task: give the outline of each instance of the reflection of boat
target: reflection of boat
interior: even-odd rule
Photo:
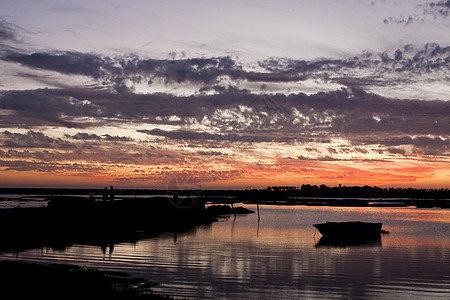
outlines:
[[[352,222],[328,222],[320,224],[314,224],[313,226],[317,228],[320,233],[325,237],[341,238],[346,237],[361,237],[380,234],[381,233],[382,223],[370,223],[358,221]]]
[[[315,247],[323,247],[321,246],[330,247],[341,247],[360,246],[364,246],[377,247],[381,246],[381,236],[378,232],[378,234],[371,234],[367,236],[342,237],[322,236],[317,243]]]

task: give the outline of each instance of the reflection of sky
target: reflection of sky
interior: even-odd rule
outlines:
[[[258,227],[257,214],[222,219],[211,225],[201,226],[182,234],[168,234],[135,243],[116,244],[110,256],[108,246],[103,254],[99,247],[75,246],[60,252],[49,249],[25,251],[17,254],[19,258],[40,261],[53,261],[74,263],[100,268],[126,271],[161,283],[159,291],[181,296],[235,299],[239,298],[278,299],[294,298],[331,299],[341,298],[382,299],[395,297],[399,299],[424,298],[447,298],[450,294],[450,277],[447,269],[450,262],[450,240],[448,233],[449,210],[420,209],[350,208],[261,206],[261,220]],[[382,220],[391,233],[383,236],[381,245],[364,245],[352,247],[314,247],[321,234],[314,235],[313,223],[334,219],[347,219]],[[427,220],[409,220],[415,215],[427,216]],[[1,257],[13,255],[3,253]]]

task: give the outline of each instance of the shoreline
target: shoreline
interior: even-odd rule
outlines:
[[[206,204],[214,205],[229,204],[236,204],[240,203],[247,204],[280,205],[328,206],[341,207],[406,207],[429,208],[441,208],[443,209],[450,208],[450,199],[408,198],[401,197],[397,198],[349,197],[344,198],[332,197],[287,197],[280,195],[274,195],[270,197],[252,197],[230,196],[209,196],[198,197]],[[6,207],[0,207],[0,210],[19,208],[30,208],[23,204],[34,204],[34,208],[39,208],[46,207],[41,203],[50,202],[52,198],[63,198],[83,202],[89,200],[96,202],[102,202],[98,195],[88,195],[84,194],[76,195],[44,195],[32,194],[28,195],[20,194],[0,194],[0,202],[4,202]],[[132,196],[128,195],[119,195],[115,202],[128,201],[158,201],[162,199],[169,200],[170,196],[157,195],[153,196],[149,195]],[[16,206],[6,205],[9,203],[16,203]],[[184,199],[190,198],[186,196]]]
[[[70,294],[71,297],[93,297],[119,299],[176,299],[170,296],[154,293],[151,288],[159,285],[157,283],[148,281],[142,278],[134,277],[127,273],[122,272],[104,271],[100,271],[94,268],[87,268],[69,264],[60,264],[56,263],[48,264],[24,262],[22,261],[0,260],[0,280],[2,287],[0,294],[6,296],[12,296],[16,298],[42,296],[60,298]]]
[[[114,189],[116,200],[146,200],[151,201],[162,198],[169,199],[178,199],[197,198],[208,204],[233,204],[237,203],[254,204],[281,205],[339,206],[372,207],[408,207],[412,206],[420,208],[450,208],[450,192],[449,188],[433,189],[401,188],[381,188],[374,186],[343,186],[329,187],[325,185],[320,186],[305,184],[300,187],[282,186],[272,186],[265,189],[214,189],[208,190],[196,189],[192,190],[146,189]],[[57,197],[87,199],[101,201],[105,189],[85,188],[8,188],[2,187],[0,191],[0,201],[16,200],[21,201],[43,200]]]

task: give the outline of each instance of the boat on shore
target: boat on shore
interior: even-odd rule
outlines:
[[[382,231],[382,223],[373,223],[357,221],[352,221],[350,222],[329,222],[318,224],[312,225],[325,237],[349,237],[347,238],[375,235],[379,235]]]

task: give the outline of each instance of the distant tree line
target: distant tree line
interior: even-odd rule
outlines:
[[[316,197],[339,198],[409,198],[432,199],[446,199],[450,198],[450,192],[448,188],[434,189],[399,188],[389,187],[391,188],[382,188],[374,186],[347,186],[329,187],[323,184],[319,186],[307,184],[303,184],[299,189],[295,191],[296,195],[304,197]]]
[[[271,186],[264,189],[224,190],[176,190],[154,189],[116,189],[116,194],[132,196],[141,195],[166,195],[170,197],[174,195],[197,197],[197,196],[214,197],[245,197],[249,196],[260,197],[310,197],[333,198],[400,198],[423,199],[450,199],[450,192],[449,188],[431,189],[401,188],[382,188],[374,186],[343,186],[329,187],[323,184],[317,185],[304,184],[300,187],[284,186]],[[71,195],[101,195],[103,189],[57,189],[35,188],[0,188],[0,194],[38,194]]]
[[[398,198],[421,199],[450,199],[450,191],[448,188],[434,189],[399,188],[389,187],[391,188],[382,188],[374,186],[345,186],[329,187],[323,184],[318,186],[318,185],[303,184],[300,188],[284,187],[275,187],[271,186],[266,189],[258,189],[235,191],[202,191],[202,195],[236,195],[244,198],[246,197],[275,198],[298,197],[336,198]]]

